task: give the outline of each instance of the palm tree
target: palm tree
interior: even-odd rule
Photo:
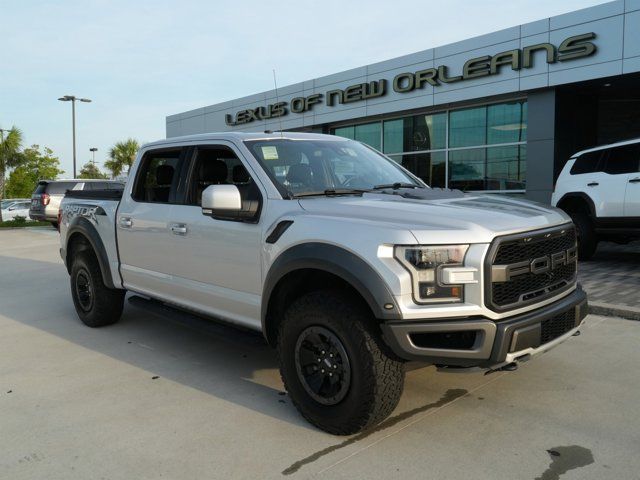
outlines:
[[[17,127],[13,126],[10,130],[0,130],[0,200],[3,198],[5,185],[5,175],[7,169],[18,165],[22,158],[20,151],[23,139],[22,133]],[[2,222],[2,214],[0,208],[0,222]]]
[[[134,138],[130,138],[122,142],[118,142],[109,150],[109,159],[104,164],[105,168],[111,171],[112,178],[117,178],[124,172],[129,170],[136,156],[139,146],[138,142]]]

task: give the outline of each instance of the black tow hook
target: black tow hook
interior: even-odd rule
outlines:
[[[518,369],[518,365],[516,362],[512,362],[501,367],[494,369],[487,370],[484,374],[485,376],[496,372],[503,371],[510,371],[508,372],[514,371]]]

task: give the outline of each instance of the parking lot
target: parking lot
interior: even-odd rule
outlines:
[[[95,479],[310,478],[564,479],[640,479],[640,414],[637,409],[640,399],[640,322],[590,314],[580,335],[512,372],[455,374],[438,372],[432,367],[410,369],[401,403],[393,415],[374,430],[350,437],[334,437],[308,426],[291,404],[279,378],[276,355],[258,335],[203,322],[189,323],[161,318],[127,304],[120,323],[101,329],[86,328],[77,318],[69,295],[68,276],[58,255],[58,233],[51,229],[0,230],[0,478]]]

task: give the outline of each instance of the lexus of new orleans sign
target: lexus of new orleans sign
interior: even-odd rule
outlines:
[[[245,124],[252,122],[280,117],[293,113],[302,113],[312,110],[314,106],[323,103],[329,106],[357,102],[386,95],[391,87],[396,93],[404,93],[423,88],[427,85],[437,86],[486,76],[499,74],[501,68],[508,66],[513,70],[532,68],[535,52],[544,52],[547,63],[564,62],[593,55],[596,51],[596,45],[590,41],[596,38],[596,34],[592,32],[566,38],[559,46],[548,43],[541,43],[518,49],[509,50],[492,56],[488,55],[467,59],[459,75],[452,75],[446,65],[396,75],[392,80],[382,79],[353,85],[343,89],[330,90],[324,93],[317,93],[304,97],[295,97],[288,102],[281,101],[265,106],[242,110],[232,114],[225,114],[226,125],[233,126]]]

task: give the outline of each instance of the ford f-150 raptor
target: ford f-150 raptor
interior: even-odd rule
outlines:
[[[167,307],[261,331],[269,344],[277,349],[283,382],[295,406],[310,423],[333,434],[351,434],[378,423],[395,409],[403,389],[405,362],[418,361],[449,368],[509,369],[575,335],[587,312],[586,295],[577,283],[576,233],[569,217],[561,210],[515,198],[431,188],[392,160],[361,143],[329,135],[269,132],[208,134],[168,139],[144,145],[132,167],[124,191],[69,192],[60,205],[61,254],[70,276],[72,298],[79,318],[91,328],[112,324],[121,317],[126,291],[150,305]]]

